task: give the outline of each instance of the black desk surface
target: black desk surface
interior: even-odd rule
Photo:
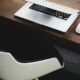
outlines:
[[[24,0],[0,0],[0,24],[2,24],[2,26],[0,25],[0,36],[5,36],[5,34],[9,37],[9,36],[15,36],[16,35],[17,36],[16,34],[19,34],[19,33],[21,34],[20,32],[19,33],[17,33],[17,31],[18,29],[22,29],[27,31],[37,32],[38,34],[40,34],[40,35],[44,35],[45,38],[47,38],[53,44],[54,44],[54,47],[56,47],[59,51],[62,56],[66,64],[65,64],[64,70],[61,71],[60,73],[57,74],[57,72],[54,74],[49,75],[49,77],[46,76],[46,77],[44,77],[40,79],[46,80],[46,77],[47,77],[47,80],[53,80],[54,79],[54,80],[60,80],[61,78],[62,80],[69,80],[70,79],[70,80],[80,80],[80,78],[78,79],[78,77],[80,77],[80,35],[79,35],[75,33],[75,29],[78,23],[80,22],[80,17],[77,18],[77,20],[74,23],[66,33],[63,33],[53,30],[47,28],[44,28],[44,27],[37,24],[35,24],[29,21],[26,21],[18,18],[15,18],[13,14],[23,5],[26,3]],[[75,4],[76,6],[80,7],[80,5],[79,4]],[[54,1],[59,1],[59,0],[54,0]],[[53,79],[53,75],[55,76]],[[3,29],[5,32],[3,32]],[[73,7],[75,7],[74,5]],[[62,2],[65,3],[65,2]],[[27,33],[24,33],[27,34]],[[6,24],[4,25],[4,24]],[[3,27],[3,26],[5,26]],[[6,33],[4,34],[4,33]],[[32,26],[33,25],[33,26]],[[11,33],[11,34],[10,33]],[[26,36],[26,35],[25,35]],[[57,75],[56,74],[57,74]]]

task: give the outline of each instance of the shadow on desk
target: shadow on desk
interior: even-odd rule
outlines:
[[[47,39],[49,41],[50,40],[48,36],[45,36],[45,34],[43,35],[41,33],[37,32],[34,30],[26,29],[22,28],[22,26],[25,27],[26,27],[26,26],[19,24],[17,24],[13,22],[6,20],[1,19],[0,25],[1,24],[3,25],[1,26],[0,27],[0,39],[1,37],[0,41],[3,41],[4,42],[3,45],[4,43],[7,44],[6,47],[7,50],[10,44],[11,45],[10,43],[8,46],[9,41],[11,40],[13,42],[10,42],[14,45],[15,45],[14,42],[16,42],[20,43],[20,41],[22,45],[22,41],[25,45],[27,38],[29,38],[30,36],[31,35],[36,35],[38,39],[40,35],[41,37],[42,35],[42,37]],[[47,75],[40,78],[40,80],[80,80],[80,76],[79,75],[77,76],[76,74],[72,73],[69,71],[71,69],[66,70],[66,68],[62,69],[64,70],[59,70],[53,73],[51,73]],[[57,45],[53,45],[54,43],[58,43],[54,40],[53,39],[53,44],[51,44],[55,47]],[[68,56],[66,56],[64,57],[63,54],[65,54],[63,51],[62,55],[63,57],[65,61],[66,59],[65,57],[66,57]],[[8,42],[8,43],[6,43],[6,39]],[[18,47],[20,45],[19,43]],[[31,36],[33,37],[35,36]],[[68,67],[70,67],[69,65]]]
[[[40,78],[40,80],[80,80],[80,77],[78,76],[74,76],[76,75],[71,74],[68,72],[64,70],[61,70],[57,71],[53,73],[52,73]]]

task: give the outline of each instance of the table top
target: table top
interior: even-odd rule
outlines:
[[[15,17],[14,14],[17,10],[21,8],[26,2],[25,0],[0,0],[0,16],[1,16],[5,18],[9,19],[13,21],[17,21],[16,22],[24,24],[28,26],[32,29],[34,28],[38,30],[40,30],[46,32],[51,35],[54,36],[56,36],[58,38],[64,39],[71,42],[78,44],[80,44],[80,35],[75,33],[75,29],[77,26],[79,22],[80,24],[80,18],[79,16],[76,20],[66,33],[62,33],[53,29],[50,29],[37,24],[35,24],[32,22],[26,20],[26,21]],[[71,3],[72,0],[69,0],[70,2],[68,2],[65,0],[59,0],[61,1],[57,0],[54,0],[54,2],[62,4],[68,6],[78,9],[80,8],[80,2],[76,2],[75,4],[75,0],[73,0],[73,3],[72,1]],[[51,1],[53,0],[49,0]]]

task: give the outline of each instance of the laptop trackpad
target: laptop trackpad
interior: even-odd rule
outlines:
[[[36,21],[42,24],[47,24],[51,21],[52,17],[52,16],[41,13],[37,12],[39,13],[33,18],[34,20],[35,21]]]
[[[49,15],[39,12],[38,11],[36,16],[32,18],[32,21],[36,22],[34,23],[39,23],[39,24],[47,26],[47,27],[54,28],[54,26],[56,26],[55,29],[58,28],[59,30],[59,26],[64,26],[63,23],[64,22],[65,24],[65,20],[62,20],[57,18],[50,15]],[[64,29],[63,27],[62,29]]]

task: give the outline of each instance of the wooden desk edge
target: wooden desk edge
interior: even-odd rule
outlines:
[[[23,5],[27,2],[24,1],[23,0],[20,0],[20,2],[17,1],[17,0],[3,0],[2,3],[0,3],[0,6],[1,8],[0,8],[0,14],[2,17],[12,20],[12,21],[15,21],[19,23],[25,24],[25,25],[30,26],[30,28],[35,28],[35,29],[41,30],[46,32],[49,33],[50,35],[53,35],[59,38],[65,39],[76,44],[80,44],[80,35],[79,35],[75,33],[75,29],[77,25],[80,22],[80,17],[77,18],[76,20],[67,32],[62,34],[62,33],[59,32],[54,30],[48,29],[48,28],[42,28],[42,27],[40,27],[40,24],[38,28],[38,24],[35,24],[33,22],[30,22],[30,21],[24,21],[24,20],[17,18],[14,17],[14,13]],[[12,3],[8,3],[12,1]],[[8,6],[8,7],[5,7],[5,6]],[[32,27],[32,25],[34,26]],[[9,2],[6,2],[9,1]],[[6,1],[4,2],[4,1]],[[9,7],[11,7],[9,8]],[[33,24],[31,25],[31,24]],[[6,12],[5,12],[6,11]]]

